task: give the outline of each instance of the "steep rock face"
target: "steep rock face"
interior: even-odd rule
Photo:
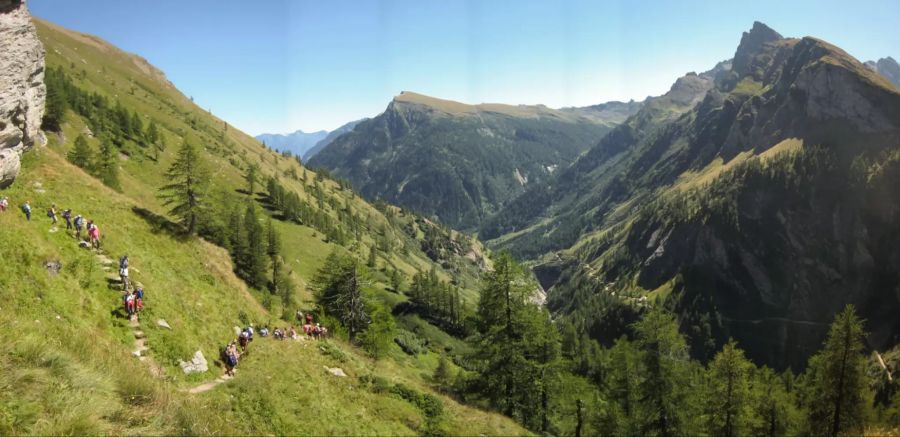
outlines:
[[[41,135],[39,130],[44,110],[46,91],[43,80],[44,74],[44,50],[39,40],[24,1],[14,0],[0,0],[0,188],[10,185],[19,172],[21,155],[24,150],[32,145]]]

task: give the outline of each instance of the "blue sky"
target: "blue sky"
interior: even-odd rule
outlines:
[[[32,14],[75,30],[99,36],[128,51],[140,54],[167,73],[170,80],[202,106],[249,133],[331,130],[350,120],[381,113],[392,97],[405,90],[471,103],[545,104],[552,107],[589,105],[611,100],[639,99],[664,93],[677,77],[689,71],[703,71],[732,56],[743,32],[758,19],[786,36],[816,36],[840,46],[861,60],[900,55],[900,3],[895,0],[817,1],[569,1],[491,0],[449,1],[289,0],[281,1],[169,0],[141,1],[105,0],[28,0]]]

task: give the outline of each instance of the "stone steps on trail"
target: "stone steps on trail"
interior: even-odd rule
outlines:
[[[222,375],[213,381],[188,389],[187,392],[193,394],[202,393],[211,390],[217,386],[224,383],[233,378],[233,377],[226,375]]]

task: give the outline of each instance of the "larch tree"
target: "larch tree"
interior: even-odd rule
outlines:
[[[729,437],[746,434],[748,421],[749,381],[753,365],[745,357],[743,351],[737,347],[736,343],[732,340],[727,343],[720,352],[716,354],[709,366],[708,372],[709,390],[706,400],[707,404],[707,430],[710,435]]]
[[[205,198],[208,188],[210,175],[204,160],[196,147],[189,142],[185,142],[179,150],[174,161],[166,173],[167,180],[171,182],[161,188],[159,195],[165,205],[170,207],[170,213],[177,218],[189,235],[195,234],[202,216],[207,207]]]
[[[118,156],[118,152],[109,139],[104,137],[101,141],[100,150],[93,168],[98,178],[106,185],[116,190],[121,190],[121,186],[119,178]]]
[[[68,160],[73,164],[83,169],[89,170],[94,159],[93,153],[84,136],[79,134],[74,143],[73,149],[70,150],[67,155]]]
[[[864,425],[864,414],[866,385],[863,322],[857,317],[854,306],[848,305],[842,312],[836,315],[822,350],[810,359],[807,378],[811,385],[807,408],[809,430],[812,434],[835,436],[848,433],[861,433]]]

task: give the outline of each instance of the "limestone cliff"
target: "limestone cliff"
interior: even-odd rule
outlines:
[[[10,185],[19,172],[21,153],[41,137],[40,126],[44,110],[46,91],[44,83],[44,52],[24,1],[18,0],[0,0],[0,188]]]

